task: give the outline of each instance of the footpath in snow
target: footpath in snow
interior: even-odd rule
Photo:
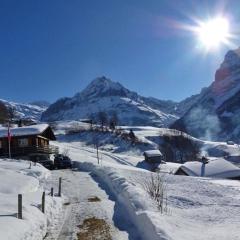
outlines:
[[[57,226],[51,230],[45,240],[51,240],[55,239],[59,240],[82,239],[113,239],[117,240],[136,239],[141,239],[137,236],[134,228],[126,217],[125,212],[115,199],[111,192],[107,190],[106,186],[97,183],[102,181],[95,175],[93,175],[88,172],[75,170],[76,171],[66,170],[57,170],[52,172],[52,183],[57,183],[59,177],[62,177],[62,192],[65,196],[65,215],[60,223],[61,228]]]

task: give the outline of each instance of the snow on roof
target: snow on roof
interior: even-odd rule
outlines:
[[[146,157],[151,157],[162,156],[162,152],[161,154],[160,150],[146,150],[148,151],[144,151],[144,155],[148,156]]]
[[[180,167],[182,170],[190,176],[201,176],[208,177],[227,178],[231,178],[240,177],[240,168],[237,167],[228,161],[224,159],[220,158],[216,159],[212,159],[206,164],[205,165],[201,162],[196,162],[198,161],[192,162],[187,162]]]
[[[46,130],[49,126],[48,124],[38,124],[36,125],[35,125],[19,127],[10,128],[11,137],[12,136],[21,136],[32,135],[36,135],[40,134]],[[7,137],[8,133],[7,134],[8,130],[7,128],[0,128],[0,137]]]

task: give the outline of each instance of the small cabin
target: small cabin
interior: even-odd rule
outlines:
[[[58,153],[58,148],[49,144],[50,140],[51,141],[57,140],[51,128],[48,124],[38,124],[34,125],[19,127],[10,128],[10,147],[11,157],[16,158],[30,159],[33,160],[37,158],[36,156],[43,155],[49,155]],[[8,157],[9,155],[8,128],[0,128],[0,157]]]
[[[151,163],[161,163],[163,160],[163,154],[159,151],[161,150],[147,150],[149,151],[144,151],[143,156],[144,154],[145,160],[146,162]]]

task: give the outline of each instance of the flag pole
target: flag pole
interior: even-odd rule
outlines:
[[[10,160],[11,158],[11,142],[10,129],[10,122],[8,122],[8,144],[9,156]]]

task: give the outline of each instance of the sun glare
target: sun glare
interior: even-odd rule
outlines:
[[[206,22],[201,22],[198,27],[196,27],[195,31],[197,34],[199,40],[203,46],[207,48],[207,50],[214,49],[218,47],[222,44],[226,44],[228,43],[228,39],[230,35],[229,32],[229,23],[227,19],[225,18],[219,17],[214,19],[213,19]]]

